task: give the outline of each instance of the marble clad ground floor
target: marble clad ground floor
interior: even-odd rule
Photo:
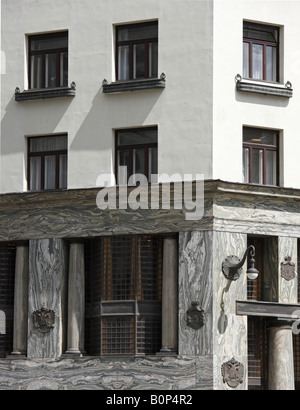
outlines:
[[[290,189],[259,187],[215,181],[204,181],[204,214],[200,220],[189,220],[184,210],[173,206],[169,209],[101,210],[96,206],[97,189],[36,193],[10,194],[0,196],[0,240],[4,250],[9,246],[14,278],[14,302],[0,305],[0,355],[0,390],[78,390],[82,389],[117,390],[245,390],[249,388],[294,389],[299,381],[299,340],[293,333],[295,320],[293,313],[299,309],[297,264],[300,233],[300,191]],[[246,262],[238,280],[230,280],[223,274],[222,265],[226,258],[233,255],[241,259],[249,245],[254,243],[256,247],[256,262],[262,272],[255,285],[249,288]],[[113,249],[123,249],[131,242],[126,254],[131,277],[120,270],[121,261]],[[145,285],[145,254],[157,271],[157,278],[147,276],[147,289]],[[265,352],[257,350],[251,339],[258,332],[267,345]],[[124,333],[130,335],[126,343],[121,340]],[[96,270],[101,271],[101,286]],[[252,354],[258,367],[253,368]],[[175,189],[170,198],[175,203]],[[110,279],[115,273],[118,281]]]

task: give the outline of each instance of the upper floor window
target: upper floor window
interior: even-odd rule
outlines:
[[[128,80],[134,80],[150,78],[156,78],[158,75],[158,22],[150,22],[152,23],[134,24],[122,26],[118,26],[116,31],[117,45],[116,43],[117,57],[117,80],[121,81]]]
[[[277,186],[279,185],[279,131],[244,127],[243,140],[243,166],[244,182],[253,184]]]
[[[243,38],[243,77],[259,80],[264,80],[274,82],[279,82],[279,28],[274,26],[257,24],[256,23],[244,22]]]
[[[41,190],[63,189],[67,188],[67,135],[55,135],[57,136],[43,137],[39,137],[29,138],[28,143],[28,173],[29,189],[34,191]]]
[[[68,84],[68,32],[60,32],[62,33],[57,33],[29,36],[29,89],[35,89],[66,87]]]
[[[127,184],[129,178],[136,174],[140,174],[145,175],[149,182],[156,182],[158,171],[158,156],[157,127],[150,127],[152,128],[131,129],[121,130],[116,132],[116,171],[118,184]],[[124,180],[124,176],[119,171],[119,167],[127,168],[127,180]]]

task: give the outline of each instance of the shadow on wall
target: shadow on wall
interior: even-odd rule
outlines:
[[[27,135],[41,135],[54,133],[61,120],[72,103],[73,98],[66,98],[39,100],[34,101],[18,102],[15,101],[15,97],[13,96],[7,105],[5,111],[5,113],[1,122],[1,152],[2,156],[13,154],[20,152],[24,152],[24,137]],[[21,134],[23,137],[22,141],[18,140]]]
[[[114,142],[112,138],[112,133],[114,129],[136,127],[141,127],[147,123],[147,119],[162,94],[163,90],[151,90],[128,92],[113,94],[103,94],[101,87],[95,96],[92,102],[92,106],[77,132],[70,146],[70,150],[75,150],[79,151],[84,150],[94,150],[109,151],[111,156],[111,151],[114,146]],[[156,125],[154,124],[146,124],[149,125]]]

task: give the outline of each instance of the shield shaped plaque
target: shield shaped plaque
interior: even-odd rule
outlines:
[[[294,264],[291,260],[291,257],[286,257],[284,262],[281,263],[281,275],[285,280],[290,281],[296,278],[296,269],[295,262]]]

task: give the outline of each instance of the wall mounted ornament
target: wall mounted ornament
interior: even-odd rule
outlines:
[[[284,262],[281,263],[281,275],[285,280],[290,281],[296,278],[296,269],[295,262],[294,264],[291,260],[291,257],[286,257]]]
[[[227,384],[228,386],[232,388],[236,388],[241,384],[244,382],[244,365],[233,358],[231,360],[226,363],[225,362],[222,366],[222,370],[223,382]]]
[[[35,329],[40,332],[40,333],[45,334],[49,333],[54,327],[55,321],[55,312],[52,310],[47,309],[43,307],[39,310],[35,311],[32,315],[33,324]]]
[[[188,326],[195,330],[198,330],[204,326],[205,322],[205,314],[204,310],[200,308],[200,303],[195,301],[191,303],[191,307],[187,312],[186,321]]]

